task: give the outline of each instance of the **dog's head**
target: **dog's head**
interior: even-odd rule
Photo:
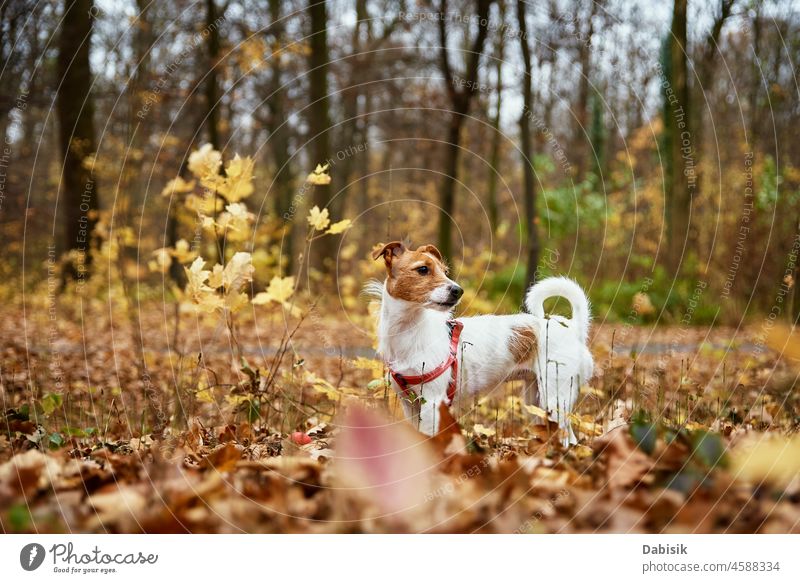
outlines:
[[[455,307],[463,294],[463,289],[447,276],[447,268],[438,249],[432,245],[423,245],[414,250],[408,249],[402,242],[396,241],[381,246],[373,252],[373,259],[384,258],[387,274],[387,290],[392,297],[419,304],[425,307],[447,312]]]

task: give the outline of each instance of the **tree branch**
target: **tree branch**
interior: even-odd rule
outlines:
[[[452,102],[455,102],[458,94],[455,88],[453,81],[452,69],[448,57],[446,24],[445,22],[447,11],[447,0],[441,0],[438,22],[440,46],[440,64],[441,70],[446,82],[448,93]]]

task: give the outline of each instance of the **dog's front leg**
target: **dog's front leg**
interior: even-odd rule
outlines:
[[[399,398],[402,406],[405,418],[414,428],[418,428],[420,424],[420,407],[418,399],[413,402],[407,397],[401,393],[398,393]]]
[[[445,402],[445,395],[439,395],[432,397],[426,396],[424,401],[421,405],[420,416],[419,431],[428,435],[432,436],[436,434],[439,428],[440,418],[439,408],[441,403]]]

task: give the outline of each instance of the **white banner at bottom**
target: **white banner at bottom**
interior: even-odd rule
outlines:
[[[625,535],[0,535],[0,571],[3,581],[106,581],[115,583],[172,580],[177,576],[187,581],[238,581],[237,577],[251,577],[261,581],[316,581],[358,583],[450,580],[517,581],[582,581],[671,581],[680,575],[681,581],[800,581],[800,537],[794,535]]]

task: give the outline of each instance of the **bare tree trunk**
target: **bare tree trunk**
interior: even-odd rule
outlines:
[[[763,88],[762,85],[760,59],[762,35],[762,1],[756,1],[754,4],[754,13],[752,17],[753,57],[752,67],[753,73],[748,100],[749,111],[748,128],[749,149],[756,152],[758,141],[759,129],[762,125],[761,118],[761,108],[758,102],[759,98],[759,94]]]
[[[331,157],[329,132],[330,126],[328,84],[329,50],[327,40],[327,0],[308,0],[308,12],[311,23],[309,66],[309,146],[311,150],[311,165],[323,164]],[[334,247],[318,244],[312,247],[312,258],[308,258],[319,270],[326,271],[332,267],[327,260],[331,258]],[[331,185],[316,185],[314,189],[313,201],[320,209],[328,207],[331,201]]]
[[[276,214],[284,219],[284,226],[282,252],[287,273],[292,273],[294,259],[293,252],[293,219],[289,214],[292,204],[292,190],[293,176],[290,153],[290,140],[285,103],[285,91],[282,87],[284,79],[280,55],[271,58],[272,73],[268,106],[270,114],[267,125],[270,133],[269,139],[276,173],[275,178],[276,194],[274,207]],[[270,29],[277,45],[282,47],[283,39],[283,26],[280,22],[281,16],[281,0],[269,0],[271,23]]]
[[[496,101],[495,108],[491,122],[493,132],[490,151],[490,161],[489,180],[487,194],[487,202],[491,231],[493,235],[497,233],[499,222],[499,207],[497,197],[501,139],[500,123],[503,87],[502,82],[502,70],[505,48],[505,36],[503,28],[505,21],[505,0],[500,0],[499,4],[500,22],[500,31],[497,35],[497,40],[495,49]]]
[[[523,197],[525,218],[525,230],[527,234],[526,255],[526,288],[535,283],[537,267],[540,249],[536,221],[536,188],[531,145],[531,133],[530,122],[533,115],[532,90],[532,73],[531,52],[527,37],[526,10],[526,3],[522,0],[517,0],[517,16],[520,35],[520,43],[524,69],[522,90],[523,94],[523,110],[520,120],[520,145],[524,175]]]
[[[89,60],[92,28],[93,0],[65,0],[63,17],[59,43],[58,72],[60,80],[57,107],[59,126],[59,141],[64,160],[62,189],[63,195],[64,251],[78,251],[79,259],[65,266],[64,275],[81,280],[88,274],[91,257],[89,253],[93,231],[97,221],[96,212],[99,207],[98,190],[91,166],[83,162],[95,152],[94,104],[91,92],[92,79]]]
[[[208,36],[206,47],[207,51],[207,75],[204,89],[205,95],[206,113],[205,122],[209,142],[215,150],[220,150],[222,146],[222,141],[220,129],[220,100],[218,74],[218,66],[220,57],[221,43],[218,19],[220,15],[215,0],[206,0],[206,20],[205,25]],[[216,240],[217,260],[219,264],[225,264],[225,235],[219,235]],[[216,192],[214,196],[220,201],[223,197]]]
[[[692,198],[695,186],[693,137],[691,130],[691,108],[687,69],[687,0],[675,0],[674,4],[670,43],[670,60],[671,84],[674,100],[667,109],[668,117],[664,122],[671,126],[670,163],[670,191],[669,210],[667,214],[669,266],[675,275],[679,271],[684,247],[689,248],[692,237],[690,229]]]
[[[128,150],[119,187],[119,194],[115,200],[115,210],[122,224],[131,224],[133,209],[140,208],[144,200],[146,145],[151,125],[150,117],[144,113],[145,99],[145,90],[147,86],[150,70],[150,49],[152,41],[152,25],[149,12],[153,5],[149,0],[136,0],[137,13],[133,37],[133,54],[132,65],[135,69],[130,74],[130,81],[127,88],[128,116],[127,124],[128,138]],[[136,248],[119,241],[119,254],[126,259],[135,260]]]
[[[591,70],[591,43],[594,33],[594,19],[602,0],[591,0],[590,9],[587,19],[585,36],[579,36],[577,40],[579,44],[578,53],[580,68],[580,77],[578,83],[578,94],[576,108],[576,125],[574,130],[573,143],[577,180],[582,181],[588,168],[588,161],[591,155],[591,146],[586,137],[589,132],[588,126],[589,120],[589,93]]]
[[[701,173],[705,168],[704,154],[705,150],[704,137],[704,105],[707,101],[704,97],[705,91],[710,90],[714,80],[714,74],[713,67],[719,43],[721,32],[725,22],[731,14],[735,0],[719,0],[719,9],[711,29],[708,34],[701,53],[697,69],[698,86],[700,93],[696,95],[699,105],[696,114],[696,122],[693,126],[694,132],[694,145],[697,165],[697,189],[695,197],[699,193],[702,182]]]
[[[14,53],[14,44],[13,40],[16,36],[19,23],[22,19],[22,10],[13,11],[8,2],[4,2],[0,4],[0,62],[4,63],[4,68],[10,69],[13,63]],[[14,101],[10,96],[11,90],[7,89],[7,94],[0,98],[0,144],[5,144],[6,133],[10,122],[9,116],[14,106]]]
[[[207,77],[205,86],[206,116],[205,120],[209,142],[217,151],[220,147],[219,110],[218,106],[219,96],[217,67],[221,45],[217,22],[218,12],[215,0],[206,0],[206,30],[208,30],[207,51],[208,66]]]
[[[366,0],[355,0],[356,22],[353,27],[351,38],[351,56],[346,62],[348,68],[347,87],[343,88],[340,94],[340,98],[342,102],[343,118],[340,123],[341,139],[337,149],[341,150],[356,146],[355,142],[358,129],[358,105],[363,90],[360,86],[363,74],[362,70],[367,56],[362,53],[361,33],[367,22],[367,13]],[[338,217],[344,216],[347,211],[346,204],[345,189],[350,180],[356,160],[355,155],[346,153],[341,160],[333,160],[337,163],[336,170],[332,177],[335,192],[340,193],[338,197],[332,204],[331,212]]]
[[[468,113],[473,96],[478,89],[478,66],[488,32],[489,9],[493,0],[476,0],[476,19],[478,23],[478,31],[471,48],[466,73],[463,80],[454,77],[449,60],[447,45],[447,0],[442,0],[438,19],[440,43],[440,64],[451,101],[451,114],[448,132],[444,168],[444,180],[440,194],[440,211],[438,241],[439,249],[445,257],[452,257],[452,224],[455,208],[455,188],[458,177],[461,129]],[[457,82],[462,88],[455,87]]]

